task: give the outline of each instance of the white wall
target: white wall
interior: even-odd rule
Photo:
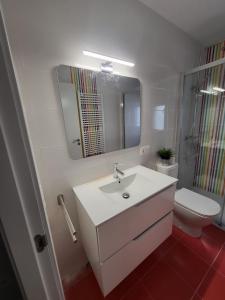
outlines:
[[[121,131],[122,133],[120,118],[121,120],[121,108],[120,104],[122,101],[122,93],[118,90],[116,90],[114,85],[106,82],[106,84],[103,83],[101,87],[101,91],[103,96],[103,102],[104,124],[104,132],[105,152],[107,152],[117,150],[121,148]]]
[[[56,194],[63,193],[73,220],[77,225],[75,202],[72,191],[72,186],[112,172],[112,163],[116,161],[123,162],[128,167],[147,160],[149,156],[140,157],[137,148],[120,151],[95,158],[91,158],[75,161],[71,160],[68,154],[61,108],[54,78],[53,68],[60,64],[97,66],[99,62],[91,58],[83,57],[82,52],[83,48],[135,62],[136,66],[133,70],[123,67],[116,66],[116,70],[125,75],[135,76],[141,80],[142,86],[142,129],[141,144],[149,144],[153,155],[159,146],[174,146],[177,92],[179,80],[179,72],[191,68],[197,60],[199,52],[199,46],[181,31],[160,17],[142,4],[135,0],[26,0],[2,0],[9,38],[20,87],[28,128],[46,204],[62,278],[65,282],[71,280],[86,262],[85,256],[80,243],[73,244],[65,224],[61,209],[56,203]],[[166,126],[164,131],[155,131],[152,126],[154,106],[166,104]]]

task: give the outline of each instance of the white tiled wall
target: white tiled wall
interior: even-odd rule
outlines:
[[[66,1],[52,0],[26,1],[2,0],[7,28],[27,123],[41,185],[43,191],[52,232],[61,275],[64,281],[70,281],[87,261],[82,248],[81,243],[73,244],[65,224],[61,209],[56,203],[56,198],[59,193],[63,193],[74,223],[78,227],[77,220],[75,202],[72,191],[74,185],[108,174],[112,171],[112,165],[114,161],[122,162],[125,168],[140,163],[145,163],[150,159],[150,165],[154,167],[155,153],[159,147],[164,146],[174,147],[177,110],[177,94],[179,79],[179,72],[191,68],[197,59],[199,52],[199,46],[181,31],[135,0],[72,0]],[[61,108],[54,78],[54,67],[60,64],[98,66],[99,62],[91,58],[84,57],[81,51],[85,49],[90,50],[136,62],[136,66],[133,70],[115,65],[115,69],[123,74],[138,77],[142,84],[142,128],[141,145],[150,144],[151,155],[140,156],[138,148],[110,153],[102,156],[74,161],[70,159],[67,149]],[[165,131],[154,130],[152,125],[154,105],[165,105]]]

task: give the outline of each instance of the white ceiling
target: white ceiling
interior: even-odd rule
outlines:
[[[215,43],[219,41],[225,40],[225,0],[138,0],[148,6],[160,15],[177,26],[188,34],[193,38],[205,45],[209,45]]]

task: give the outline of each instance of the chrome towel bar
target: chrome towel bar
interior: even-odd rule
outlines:
[[[73,241],[75,243],[77,242],[76,231],[70,217],[66,207],[65,205],[64,196],[61,194],[57,196],[57,199],[58,205],[62,206],[62,207],[65,217],[70,233]]]

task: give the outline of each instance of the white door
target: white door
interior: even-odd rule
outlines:
[[[26,130],[13,68],[10,55],[2,18],[0,10],[0,165],[0,215],[1,221],[15,264],[17,271],[27,299],[30,300],[63,300],[64,296],[52,243],[51,236],[44,206],[42,201],[31,152]],[[34,238],[37,235],[45,236],[48,243],[42,252],[38,252],[35,245]]]
[[[75,159],[83,158],[82,149],[81,129],[80,128],[79,113],[78,109],[77,100],[74,84],[70,83],[59,82],[59,87],[61,99],[61,101],[63,109],[64,120],[66,129],[67,139],[69,150],[71,157]]]

